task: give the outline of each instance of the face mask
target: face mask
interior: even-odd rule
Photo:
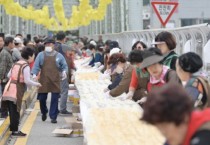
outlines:
[[[119,67],[117,67],[115,71],[117,71],[115,72],[119,74],[123,73],[123,68]]]
[[[48,46],[46,46],[45,49],[46,52],[51,52],[52,51],[52,47]]]

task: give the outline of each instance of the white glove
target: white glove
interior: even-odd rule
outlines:
[[[104,69],[104,65],[100,65],[102,66],[98,67],[98,70],[101,71]]]
[[[111,73],[111,69],[106,69],[104,73],[105,74],[106,74],[110,75]]]
[[[101,66],[101,62],[98,62],[94,63],[94,67],[95,65],[98,69],[99,66]]]
[[[147,97],[145,97],[141,98],[141,99],[136,102],[142,104],[143,104],[147,101]]]
[[[36,79],[37,76],[34,74],[32,76],[33,79]]]
[[[126,94],[128,99],[132,99],[133,95],[134,95],[134,91],[130,91]]]
[[[39,83],[37,83],[37,87],[41,87],[42,85]]]
[[[118,98],[123,101],[124,101],[128,99],[127,96],[128,95],[123,95]]]
[[[111,78],[109,74],[104,74],[100,75],[100,77],[101,81],[102,80],[106,79],[111,80]]]
[[[93,68],[93,69],[97,70],[97,67],[95,66],[91,68]]]
[[[62,74],[62,80],[65,80],[67,77],[67,75],[65,71],[63,71]]]
[[[104,93],[109,92],[107,91],[111,91],[107,88],[105,88],[104,91]]]

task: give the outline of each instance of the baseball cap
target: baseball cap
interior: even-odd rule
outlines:
[[[22,41],[19,37],[15,37],[14,40],[14,42],[19,44],[23,42]]]

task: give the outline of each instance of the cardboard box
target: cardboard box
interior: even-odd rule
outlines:
[[[83,136],[83,127],[82,122],[77,120],[77,117],[66,117],[64,118],[68,124],[69,128],[73,129],[72,130],[71,135],[70,133],[70,137],[79,137]]]
[[[72,126],[73,131],[70,136],[73,137],[78,137],[83,136],[83,127],[82,123],[78,123],[74,122],[76,123],[71,123],[70,126]]]
[[[74,131],[71,129],[60,129],[59,128],[55,129],[52,133],[58,135],[69,135]]]
[[[52,133],[56,135],[57,136],[69,136],[73,131],[72,127],[68,125],[64,125],[66,126],[58,127],[52,132]]]

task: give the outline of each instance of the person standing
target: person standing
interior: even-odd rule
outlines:
[[[38,96],[37,98],[40,102],[40,107],[42,115],[42,121],[45,121],[47,118],[48,109],[46,103],[48,93],[50,92],[52,93],[51,97],[51,101],[49,115],[51,119],[51,123],[57,123],[58,107],[58,103],[59,95],[61,91],[60,84],[60,73],[62,73],[62,80],[66,79],[67,77],[68,69],[67,64],[63,55],[58,52],[54,50],[54,46],[55,42],[52,38],[47,38],[44,43],[45,47],[45,51],[39,53],[35,61],[34,66],[32,70],[33,78],[36,78],[37,75],[40,71],[40,82],[43,86],[39,88],[38,92]]]
[[[60,114],[63,115],[67,115],[72,113],[68,111],[67,110],[67,104],[68,94],[69,84],[68,77],[65,77],[67,78],[61,80],[60,85],[61,83],[60,101]],[[55,44],[55,49],[56,51],[61,53],[65,59],[68,64],[70,63],[68,58],[67,57],[65,48],[69,46],[64,45],[66,36],[64,32],[60,31],[61,32],[58,32],[56,36],[57,40],[57,42]],[[66,71],[67,73],[69,72],[67,71]]]
[[[22,100],[25,90],[25,85],[31,86],[35,86],[40,87],[41,85],[40,83],[30,80],[30,70],[29,63],[33,61],[34,59],[34,53],[32,49],[30,48],[24,48],[21,54],[22,58],[13,65],[12,68],[8,74],[8,76],[10,79],[6,86],[2,97],[2,101],[6,103],[9,111],[10,121],[10,131],[12,131],[12,136],[18,136],[16,137],[26,136],[26,134],[20,131],[18,131],[18,127],[20,118],[20,112],[21,108]]]
[[[2,61],[3,56],[2,58],[2,52],[4,45],[4,35],[2,35],[4,34],[0,35],[0,67],[4,65],[1,64],[5,61]],[[0,95],[2,95],[2,91],[1,82],[0,83]],[[0,72],[1,72],[1,71],[0,70]]]
[[[3,44],[6,46],[4,48],[0,50],[1,51],[0,54],[0,80],[2,92],[4,91],[5,86],[7,83],[9,79],[8,79],[7,75],[13,64],[13,62],[11,52],[12,54],[12,50],[14,47],[14,38],[12,37],[6,37],[4,42],[2,41],[4,40],[3,37],[0,36],[0,45],[4,45]],[[1,104],[1,116],[2,118],[6,118],[8,115],[7,111],[7,107],[5,103],[3,101]]]
[[[20,51],[22,48],[22,40],[18,37],[17,36],[14,40],[15,44],[15,46],[12,50],[12,56],[13,62],[16,62],[20,60],[21,59],[21,55]]]

